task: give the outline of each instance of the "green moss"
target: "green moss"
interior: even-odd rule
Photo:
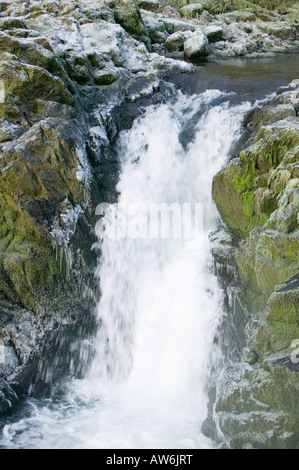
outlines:
[[[210,14],[215,15],[219,14],[224,13],[233,9],[234,9],[234,0],[201,0],[200,3],[202,5],[203,9],[208,11]],[[191,0],[187,3],[192,3],[192,0]]]
[[[281,182],[281,174],[273,171],[284,159],[299,144],[299,133],[297,127],[297,118],[293,118],[289,121],[283,121],[282,125],[276,124],[261,128],[256,137],[254,143],[240,154],[240,159],[232,162],[215,176],[213,182],[213,198],[224,221],[235,234],[241,238],[247,237],[254,227],[265,224],[271,215],[278,207],[277,200],[278,178]],[[268,191],[262,190],[268,187]],[[273,192],[274,185],[276,189]]]
[[[294,325],[299,327],[299,290],[298,291],[273,293],[269,300],[269,311],[268,320],[271,322],[276,322],[280,323],[282,322],[287,325]]]
[[[135,38],[140,41],[142,41],[149,45],[150,41],[139,9],[137,4],[135,0],[115,0],[115,4],[113,10],[115,21],[121,25],[125,30]]]
[[[37,99],[43,99],[55,101],[65,104],[72,104],[73,100],[72,96],[65,87],[61,79],[57,77],[55,77],[46,70],[38,66],[26,64],[15,61],[0,62],[0,71],[1,79],[3,80],[7,94],[7,99],[14,102],[27,104],[30,101],[34,101]]]
[[[223,170],[216,175],[213,182],[213,198],[223,219],[234,233],[241,238],[247,236],[255,226],[264,224],[268,218],[268,214],[257,213],[255,199],[256,183],[255,185],[256,175],[253,160],[244,162],[244,152],[239,162],[234,161]]]
[[[42,299],[51,295],[55,297],[55,283],[63,285],[66,272],[60,272],[60,264],[52,247],[47,223],[48,209],[52,215],[56,213],[60,205],[66,198],[76,204],[84,197],[82,184],[77,180],[78,159],[72,134],[66,127],[59,129],[60,121],[51,121],[34,126],[16,141],[15,145],[10,145],[2,155],[0,171],[0,291],[10,300],[19,302],[25,307],[37,312]],[[36,211],[31,212],[31,207],[37,207]]]
[[[236,262],[242,279],[247,286],[253,297],[259,298],[259,303],[266,302],[270,295],[275,290],[275,286],[286,281],[299,271],[299,241],[296,236],[283,234],[276,231],[269,231],[262,232],[259,228],[251,232],[250,237],[240,243],[239,247],[235,253]]]
[[[298,0],[278,0],[280,1],[274,0],[251,0],[252,3],[266,9],[271,10],[277,10],[279,13],[283,14],[287,12],[289,8],[298,3]]]

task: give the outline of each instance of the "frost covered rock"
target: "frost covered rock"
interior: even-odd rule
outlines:
[[[210,52],[209,43],[207,37],[202,30],[199,29],[191,35],[184,43],[184,53],[186,57],[190,59],[194,59],[202,57],[206,57]]]
[[[167,50],[171,52],[176,51],[183,51],[184,49],[184,44],[187,39],[192,33],[188,31],[185,32],[179,31],[170,35],[169,35],[165,43],[165,46]]]
[[[165,26],[162,20],[157,16],[149,12],[143,12],[143,18],[146,28],[147,31],[152,42],[153,43],[158,43],[162,44],[166,41],[168,34],[165,28]]]
[[[204,27],[203,30],[207,37],[209,42],[211,43],[219,41],[221,41],[223,38],[224,31],[222,27],[214,25],[209,25],[211,26]]]
[[[164,24],[166,30],[168,34],[172,34],[179,31],[195,31],[196,29],[195,25],[190,22],[188,22],[180,20],[174,18],[170,18],[162,17],[161,20]]]
[[[116,0],[115,5],[113,9],[114,17],[117,23],[118,23],[130,34],[136,39],[149,44],[149,40],[144,24],[140,11],[137,4],[135,0]]]

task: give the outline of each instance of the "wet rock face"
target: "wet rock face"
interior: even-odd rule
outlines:
[[[6,413],[10,411],[14,405],[18,403],[18,398],[15,392],[10,386],[7,382],[0,378],[0,414],[2,414]]]
[[[245,122],[254,132],[253,143],[214,177],[213,195],[223,219],[239,241],[235,245],[233,258],[243,286],[240,298],[247,312],[246,343],[240,363],[226,370],[216,386],[216,412],[214,417],[224,437],[224,447],[243,448],[298,448],[299,437],[298,426],[299,419],[297,402],[299,382],[298,352],[299,338],[299,259],[298,216],[299,212],[298,195],[298,156],[299,122],[294,104],[297,97],[297,80],[287,89],[282,90],[273,101],[256,110],[248,116]],[[215,255],[219,256],[217,249]]]

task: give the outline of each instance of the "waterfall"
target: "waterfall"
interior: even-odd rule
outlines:
[[[99,264],[96,273],[102,294],[97,305],[98,330],[94,341],[96,352],[83,379],[71,380],[62,403],[44,406],[31,402],[32,409],[29,417],[4,427],[3,436],[6,447],[149,448],[213,448],[213,443],[201,434],[200,428],[207,411],[207,388],[212,366],[217,367],[219,352],[213,342],[222,313],[223,296],[215,275],[210,268],[209,233],[217,227],[218,215],[211,198],[212,178],[228,159],[232,146],[240,136],[243,116],[251,108],[248,102],[234,106],[230,102],[230,95],[216,90],[208,90],[199,95],[185,95],[178,91],[170,102],[149,106],[135,122],[132,128],[119,134],[118,153],[121,164],[121,174],[117,189],[119,196],[117,207],[107,207],[97,233],[100,239],[95,248],[100,250]],[[178,209],[169,223],[169,236],[152,236],[149,227],[154,215],[151,210],[162,204]],[[200,221],[194,220],[191,236],[185,237],[183,209],[196,205],[202,209]],[[181,236],[174,236],[171,232],[177,222],[182,224]],[[117,224],[117,237],[108,231]],[[162,224],[161,212],[157,219]]]

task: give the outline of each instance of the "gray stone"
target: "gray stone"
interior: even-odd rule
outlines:
[[[168,36],[167,41],[166,39],[165,45],[166,49],[171,52],[176,51],[183,51],[184,47],[185,40],[193,33],[189,32],[183,32],[179,31]]]
[[[5,413],[11,410],[14,405],[18,402],[18,398],[16,394],[9,384],[2,379],[0,377],[0,414]]]
[[[110,85],[115,82],[118,78],[118,74],[113,70],[109,70],[105,69],[103,70],[96,70],[93,75],[95,83],[98,85],[104,86],[106,85]]]
[[[211,25],[204,28],[203,29],[210,43],[221,41],[223,38],[223,36],[224,32],[222,27],[214,25]]]
[[[135,38],[148,44],[149,44],[149,40],[144,24],[140,11],[136,2],[136,0],[116,0],[113,10],[115,21],[121,25],[125,30]]]
[[[174,19],[176,18],[166,18],[164,17],[160,19],[164,22],[165,28],[169,35],[179,31],[195,31],[196,28],[195,28],[194,24],[185,21]]]
[[[206,57],[210,53],[209,42],[206,36],[202,30],[197,30],[185,41],[184,46],[184,53],[186,57],[192,60],[198,58],[202,57]]]

